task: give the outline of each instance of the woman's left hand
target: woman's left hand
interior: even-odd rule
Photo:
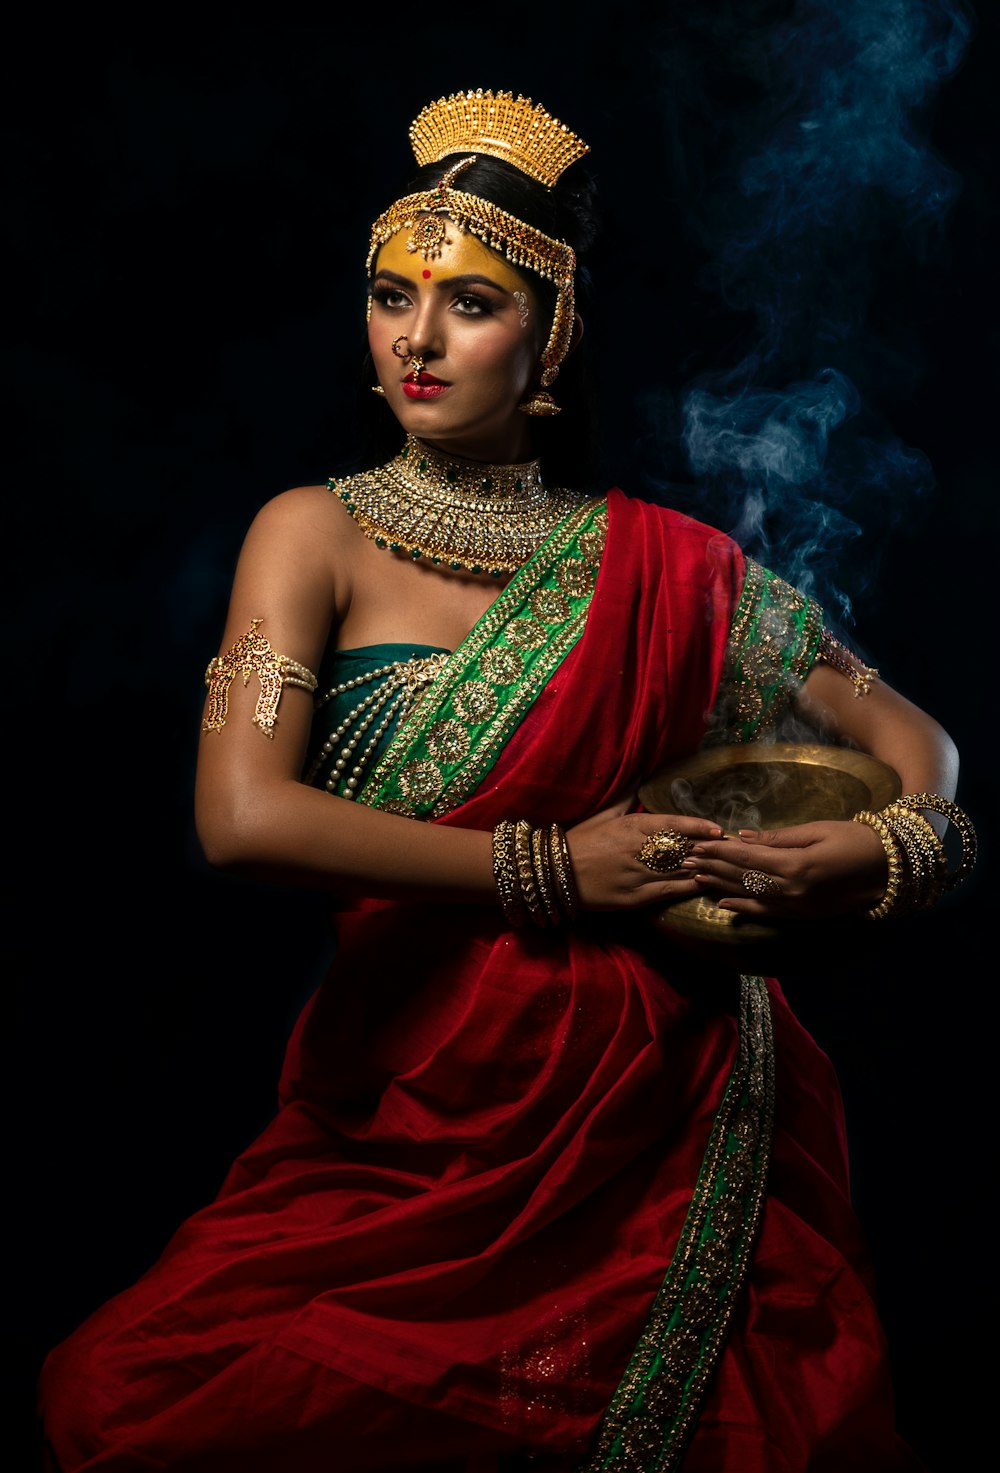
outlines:
[[[700,889],[722,908],[750,917],[802,919],[860,912],[878,903],[886,890],[887,862],[880,838],[869,826],[851,821],[819,821],[778,830],[764,831],[741,830],[738,836],[716,841],[699,841],[683,868],[693,871]]]

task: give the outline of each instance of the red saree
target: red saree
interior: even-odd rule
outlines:
[[[335,966],[300,1018],[288,1048],[275,1120],[233,1166],[217,1199],[181,1227],[155,1266],[50,1354],[40,1389],[47,1436],[63,1473],[165,1469],[262,1473],[572,1470],[585,1463],[673,1254],[737,1048],[736,979],[703,973],[637,918],[592,917],[565,932],[509,931],[498,908],[373,903],[341,918]],[[885,1355],[863,1243],[850,1207],[840,1094],[829,1064],[771,983],[778,1088],[769,1187],[749,1279],[682,1465],[686,1473],[829,1473],[918,1469],[894,1431]],[[611,493],[606,551],[585,628],[470,797],[438,821],[487,829],[508,816],[569,826],[629,792],[653,769],[698,747],[719,682],[744,562],[731,541],[696,522]]]

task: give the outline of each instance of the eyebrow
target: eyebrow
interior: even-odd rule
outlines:
[[[510,296],[506,288],[487,276],[474,273],[466,273],[457,276],[435,279],[433,285],[439,288],[450,288],[477,285],[484,285]],[[391,270],[380,268],[374,274],[374,279],[384,278],[401,286],[413,288],[417,285],[415,281]]]

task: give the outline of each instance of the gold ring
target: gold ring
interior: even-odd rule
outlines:
[[[404,335],[400,335],[395,338],[391,345],[391,350],[394,355],[401,359],[406,360],[412,356],[407,346],[407,351],[400,351],[399,345],[402,343],[408,343],[408,338]]]
[[[781,894],[781,888],[773,877],[759,870],[746,870],[742,877],[742,883],[745,890],[755,897],[761,897]]]
[[[648,836],[636,856],[637,860],[653,871],[666,872],[676,869],[694,848],[694,841],[675,830],[669,829],[658,831]]]

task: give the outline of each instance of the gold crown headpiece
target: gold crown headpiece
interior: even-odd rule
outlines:
[[[551,189],[570,164],[589,152],[589,147],[541,105],[525,97],[479,89],[444,97],[427,105],[410,126],[409,135],[415,158],[420,165],[439,161],[451,154],[471,152],[499,157]]]
[[[412,229],[407,250],[421,252],[425,260],[438,255],[446,239],[446,216],[460,231],[471,233],[517,267],[526,267],[552,282],[557,287],[557,301],[549,338],[542,355],[542,385],[549,386],[555,379],[570,344],[575,313],[574,280],[576,257],[570,244],[547,235],[482,197],[451,187],[456,177],[476,161],[478,153],[500,158],[550,188],[568,166],[590,149],[543,108],[524,98],[480,89],[428,104],[410,127],[410,139],[418,165],[434,162],[469,147],[477,151],[452,165],[433,189],[406,196],[394,202],[373,224],[366,269],[370,275],[378,249],[402,228]]]

